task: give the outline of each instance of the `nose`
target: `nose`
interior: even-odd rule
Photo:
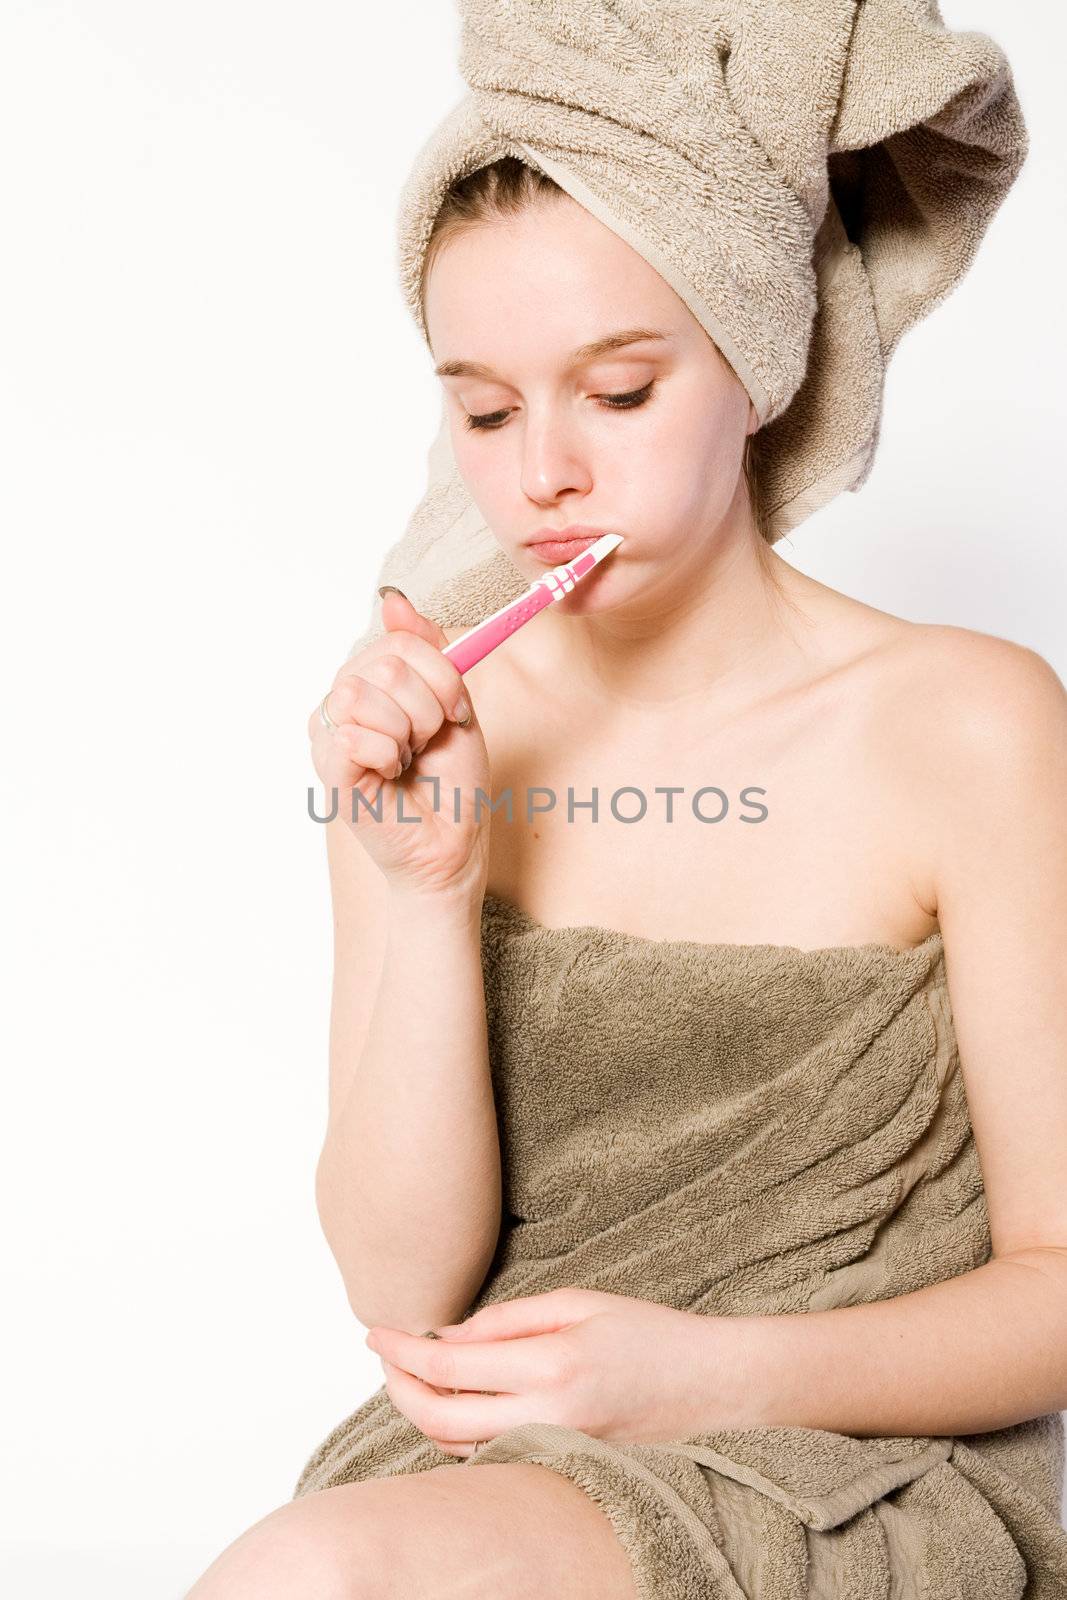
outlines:
[[[591,473],[588,458],[582,444],[580,432],[573,420],[560,410],[535,412],[531,408],[519,425],[525,430],[522,445],[521,488],[527,497],[537,503],[551,503],[567,492],[587,493],[591,485]]]

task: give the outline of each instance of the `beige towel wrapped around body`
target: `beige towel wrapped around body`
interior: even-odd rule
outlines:
[[[482,944],[491,1063],[504,1170],[504,1225],[486,1282],[471,1308],[570,1285],[630,1295],[696,1313],[731,1315],[795,1313],[891,1298],[974,1269],[992,1252],[984,1194],[952,1023],[940,932],[908,952],[877,944],[820,949],[653,940],[595,927],[548,929],[508,901],[485,897]],[[858,1438],[806,1427],[727,1428],[659,1444],[617,1444],[552,1424],[513,1426],[462,1461],[468,1471],[482,1462],[537,1461],[575,1481],[602,1506],[629,1554],[641,1600],[829,1599],[1052,1600],[1067,1595],[1067,1534],[1059,1521],[1064,1467],[1063,1419],[1059,1413],[967,1438]],[[296,1497],[331,1485],[455,1464],[395,1409],[383,1385],[320,1444],[300,1474]]]

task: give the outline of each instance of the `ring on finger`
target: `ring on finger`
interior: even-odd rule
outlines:
[[[331,731],[337,731],[338,726],[329,715],[327,705],[330,690],[324,696],[320,703],[319,710],[320,718],[326,728]]]

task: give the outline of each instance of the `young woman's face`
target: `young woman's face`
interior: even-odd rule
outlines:
[[[437,256],[427,283],[425,313],[433,356],[446,394],[452,447],[461,477],[491,531],[519,569],[533,579],[547,568],[525,545],[576,523],[625,536],[595,587],[602,600],[620,601],[640,588],[671,589],[707,567],[712,548],[735,536],[737,521],[749,519],[741,461],[745,438],[757,425],[757,415],[742,385],[688,307],[643,257],[570,197],[536,205],[515,218],[478,227],[453,239]],[[579,359],[580,346],[634,329],[660,335]],[[455,371],[479,363],[486,372]]]

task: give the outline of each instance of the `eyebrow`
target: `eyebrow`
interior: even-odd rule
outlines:
[[[652,340],[667,341],[670,336],[657,330],[637,328],[611,333],[581,346],[572,353],[567,364],[568,369],[581,365],[623,346]],[[492,368],[483,363],[463,360],[451,360],[440,363],[434,370],[438,377],[479,377],[491,379],[497,376]]]

